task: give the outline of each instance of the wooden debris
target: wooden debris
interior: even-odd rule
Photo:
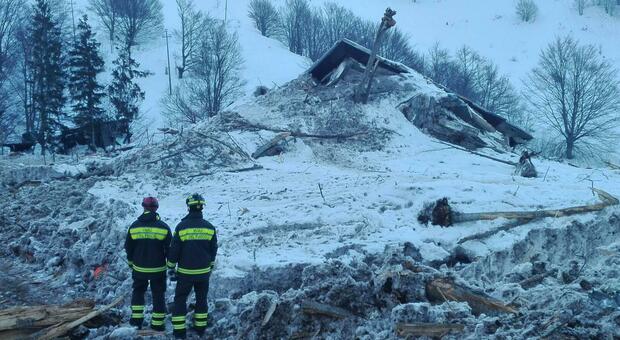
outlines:
[[[43,328],[60,323],[75,320],[93,310],[92,307],[68,307],[46,306],[38,306],[36,307],[14,307],[0,311],[0,338],[2,338],[3,331],[24,328],[32,329]]]
[[[426,288],[426,293],[429,301],[441,303],[447,301],[467,302],[471,308],[474,315],[504,313],[517,313],[517,310],[480,292],[476,292],[469,288],[456,284],[453,280],[446,278],[438,278],[427,283]]]
[[[547,277],[557,274],[557,271],[550,271],[546,272],[534,275],[519,282],[519,284],[522,288],[527,289],[534,287],[541,283]]]
[[[440,338],[452,332],[462,332],[465,327],[461,324],[444,324],[422,323],[400,323],[396,325],[396,334],[401,337],[405,337],[412,336],[419,337],[424,336]]]
[[[275,311],[277,306],[278,301],[274,299],[271,303],[271,304],[266,314],[261,323],[261,327],[263,327],[269,322]]]
[[[38,306],[16,307],[0,310],[0,339],[23,339],[27,338],[41,330],[50,327],[54,327],[69,323],[82,317],[92,312],[94,307],[94,301],[81,299],[62,306]]]
[[[498,158],[487,155],[471,150],[451,144],[446,142],[441,141],[437,141],[440,143],[449,146],[458,150],[464,151],[481,157],[505,164],[513,166],[517,166],[519,164],[518,163],[510,161],[503,160]]]
[[[93,310],[89,313],[76,320],[66,323],[62,323],[52,326],[41,331],[31,336],[32,339],[36,339],[45,340],[53,339],[61,336],[65,334],[74,328],[100,315],[104,312],[112,308],[121,303],[124,299],[126,295],[122,295],[108,305],[104,306],[97,310]]]
[[[178,130],[166,127],[164,128],[158,128],[158,130],[164,134],[166,134],[175,135],[181,133]]]
[[[445,198],[437,201],[433,207],[427,207],[418,215],[418,220],[423,223],[430,221],[433,225],[449,226],[456,223],[486,220],[494,220],[500,218],[523,220],[531,220],[549,217],[561,217],[600,211],[610,206],[614,206],[620,204],[619,200],[603,190],[592,188],[593,191],[598,195],[601,202],[596,204],[579,206],[557,209],[529,211],[491,212],[475,213],[466,213],[456,212],[450,207]]]
[[[536,168],[532,162],[531,158],[538,154],[536,153],[531,153],[525,150],[522,154],[516,167],[516,171],[520,176],[528,178],[535,178],[538,176]]]
[[[620,170],[620,166],[614,164],[608,161],[604,162],[613,170]]]
[[[303,313],[314,315],[321,315],[339,319],[343,319],[354,316],[350,312],[344,309],[312,301],[304,301],[301,306]]]
[[[271,149],[277,146],[281,141],[286,139],[287,137],[291,136],[291,132],[283,132],[278,134],[268,142],[265,144],[259,147],[251,156],[255,159],[265,156],[268,152]]]

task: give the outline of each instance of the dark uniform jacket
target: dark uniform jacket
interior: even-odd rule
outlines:
[[[168,267],[173,268],[178,265],[177,272],[179,278],[185,278],[195,280],[204,280],[208,279],[214,263],[217,251],[217,239],[215,227],[210,223],[203,219],[202,212],[198,211],[191,211],[187,216],[183,218],[176,228],[168,257]]]
[[[129,227],[126,238],[125,247],[128,262],[133,269],[134,276],[146,278],[165,275],[166,267],[166,257],[168,253],[172,237],[170,229],[168,225],[162,221],[157,213],[146,211]]]

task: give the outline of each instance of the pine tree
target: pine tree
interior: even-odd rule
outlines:
[[[105,94],[103,92],[104,87],[99,84],[96,76],[104,70],[104,62],[99,53],[100,44],[96,41],[86,15],[85,14],[78,24],[79,36],[69,54],[69,64],[70,68],[69,85],[73,109],[75,113],[73,120],[76,125],[81,126],[89,126],[91,132],[90,147],[95,150],[95,122],[104,118],[104,110],[100,107],[101,101]]]
[[[120,120],[124,120],[128,125],[137,118],[139,111],[139,107],[146,95],[135,81],[136,79],[146,77],[149,72],[140,71],[138,63],[129,55],[130,48],[129,44],[125,44],[124,48],[120,49],[117,59],[113,62],[115,66],[112,75],[113,79],[108,88],[108,92],[110,100],[116,112],[116,118]],[[127,127],[125,142],[130,143],[131,133]]]
[[[65,82],[63,68],[62,40],[60,27],[54,19],[47,0],[37,0],[34,8],[32,22],[30,29],[30,42],[32,46],[31,58],[28,62],[32,73],[33,103],[33,112],[37,115],[39,125],[37,138],[42,148],[42,154],[44,154],[49,144],[53,144],[54,134],[63,126],[62,121],[64,117],[63,108],[65,101],[64,92]]]

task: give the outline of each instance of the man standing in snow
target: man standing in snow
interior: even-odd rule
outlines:
[[[159,206],[157,199],[153,197],[145,197],[142,203],[144,210],[143,214],[131,225],[127,233],[125,245],[128,263],[132,269],[133,289],[131,303],[131,315],[130,324],[139,328],[143,326],[145,307],[145,299],[144,295],[150,283],[153,303],[153,310],[151,322],[151,328],[158,331],[165,331],[164,321],[166,310],[165,301],[166,279],[166,258],[172,237],[169,226],[161,220],[157,210]]]
[[[186,335],[186,302],[193,287],[196,297],[196,304],[193,323],[194,329],[199,335],[203,335],[207,326],[208,311],[207,306],[207,297],[210,274],[213,268],[218,246],[215,227],[203,218],[202,210],[205,202],[203,197],[198,194],[192,194],[186,200],[189,212],[176,227],[168,259],[168,266],[173,276],[175,266],[178,279],[175,292],[172,322],[173,326],[173,332],[176,338],[184,339]]]

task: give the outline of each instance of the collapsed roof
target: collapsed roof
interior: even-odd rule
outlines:
[[[469,99],[454,93],[429,79],[421,76],[443,93],[439,96],[433,96],[429,97],[425,94],[411,91],[409,99],[399,104],[399,108],[408,119],[420,129],[437,138],[469,148],[475,148],[489,146],[489,142],[481,135],[499,133],[502,137],[504,144],[512,146],[525,143],[533,138],[529,133],[510,123],[505,118],[486,109]],[[338,42],[308,69],[307,74],[311,76],[317,86],[332,86],[342,81],[353,83],[360,79],[369,58],[370,50],[347,39],[343,39]],[[395,83],[383,84],[381,78],[397,75],[401,77],[416,76],[415,81],[419,82],[420,74],[405,65],[378,56],[377,69],[377,77],[374,86],[375,93],[389,93],[393,91],[400,91],[407,87]]]

